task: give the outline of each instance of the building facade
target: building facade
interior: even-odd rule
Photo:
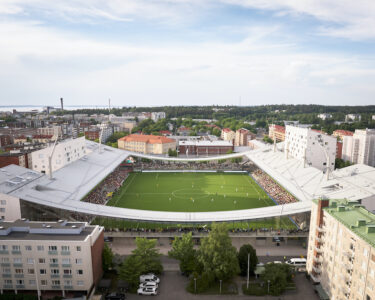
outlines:
[[[49,294],[54,294],[65,297],[72,296],[78,293],[88,295],[99,281],[102,274],[102,252],[104,244],[103,226],[91,226],[86,223],[76,222],[69,222],[61,220],[57,222],[33,222],[23,219],[18,221],[0,223],[0,257],[2,270],[1,287],[2,291],[16,293],[22,293],[22,291],[34,291],[40,295]]]
[[[225,141],[229,141],[233,143],[235,139],[236,134],[235,134],[234,130],[233,132],[230,128],[223,128],[221,132],[221,139]]]
[[[332,115],[328,113],[321,113],[323,114],[318,114],[317,117],[323,120],[326,120],[332,118]]]
[[[242,129],[238,129],[235,134],[235,146],[247,146],[249,135],[249,130],[248,130],[244,128],[240,128]]]
[[[283,126],[272,124],[270,125],[269,126],[269,137],[273,140],[277,142],[280,142],[285,140],[285,127]]]
[[[293,126],[286,126],[285,149],[286,158],[291,157],[304,161],[307,166],[311,166],[323,171],[326,171],[328,167],[332,171],[334,170],[336,153],[336,148],[337,138],[325,134],[319,131],[308,128],[304,128]]]
[[[357,203],[352,203],[345,200],[320,200],[313,201],[312,205],[307,262],[307,270],[313,281],[319,282],[331,300],[348,299],[358,300],[359,299],[368,300],[375,299],[375,215],[365,209]]]
[[[151,119],[155,122],[156,122],[161,119],[165,119],[166,117],[166,113],[164,112],[152,112],[151,115]]]
[[[345,136],[353,136],[354,133],[350,131],[346,130],[337,130],[333,131],[332,135],[339,138],[342,141]]]
[[[230,151],[233,151],[234,147],[232,143],[228,141],[213,141],[205,140],[203,141],[180,141],[178,147],[178,151],[180,155],[219,155],[226,154]]]
[[[361,115],[359,114],[347,114],[345,117],[345,122],[356,121],[361,121]]]
[[[68,164],[83,157],[86,153],[85,137],[81,137],[76,139],[65,140],[60,143],[56,144],[56,145],[51,161],[51,166],[52,172],[59,169]],[[39,172],[49,174],[49,157],[52,153],[53,145],[31,153],[32,161],[32,169]]]
[[[375,129],[370,129],[358,130],[358,128],[352,136],[344,136],[343,143],[342,160],[349,161],[355,164],[365,164],[371,166],[375,166]]]
[[[120,138],[118,141],[118,148],[120,149],[147,154],[159,154],[159,155],[168,153],[169,149],[176,150],[176,141],[172,139],[162,136],[146,135],[133,134]]]

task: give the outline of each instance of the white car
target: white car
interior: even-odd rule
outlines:
[[[144,288],[140,288],[137,290],[137,294],[140,295],[157,295],[158,293],[158,289],[156,288],[151,287],[148,287]]]
[[[157,283],[153,281],[147,281],[149,282],[144,282],[139,285],[139,288],[144,288],[149,287],[154,288],[158,288],[158,283]]]
[[[156,276],[154,274],[150,273],[151,274],[145,274],[140,276],[140,283],[149,282],[155,282],[159,284],[160,283],[160,279]]]

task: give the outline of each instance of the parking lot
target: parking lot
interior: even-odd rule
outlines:
[[[161,282],[159,289],[158,299],[175,300],[190,300],[203,299],[207,300],[222,299],[269,299],[298,300],[302,299],[307,300],[319,300],[318,296],[314,292],[312,284],[306,279],[304,274],[300,274],[296,276],[295,280],[297,287],[297,291],[289,292],[282,296],[275,297],[269,296],[263,297],[247,296],[240,293],[237,295],[226,296],[214,295],[195,295],[188,293],[185,289],[188,282],[187,278],[183,276],[177,271],[165,271],[163,275],[160,276]],[[127,299],[144,299],[149,296],[143,296],[127,294]],[[238,277],[236,281],[239,288],[242,283],[244,283],[242,278]]]

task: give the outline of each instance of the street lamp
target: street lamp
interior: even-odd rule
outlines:
[[[194,278],[194,282],[195,292],[196,294],[196,280],[198,279]]]
[[[220,293],[221,295],[222,287],[222,280],[220,280]]]
[[[268,293],[269,295],[270,282],[270,280],[268,280]]]
[[[250,260],[250,253],[248,253],[248,261],[247,276],[247,290],[249,287],[249,274]]]

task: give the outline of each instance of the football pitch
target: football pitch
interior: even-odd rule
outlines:
[[[238,173],[202,173],[198,172],[188,173],[147,172],[143,173],[131,173],[119,190],[107,204],[111,206],[136,209],[162,211],[187,212],[198,212],[223,211],[249,209],[276,205],[269,197],[248,174]]]

